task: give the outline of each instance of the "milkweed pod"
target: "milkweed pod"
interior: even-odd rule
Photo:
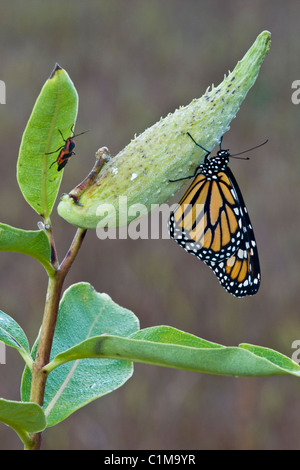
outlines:
[[[221,84],[206,91],[200,99],[195,99],[187,106],[181,107],[165,117],[136,137],[116,156],[107,161],[98,175],[86,188],[75,201],[71,194],[63,196],[58,206],[58,213],[70,223],[78,227],[95,229],[103,218],[103,208],[107,209],[105,223],[110,227],[120,227],[126,225],[139,215],[130,210],[131,205],[143,204],[149,213],[152,206],[165,203],[180,187],[185,181],[170,182],[170,180],[191,174],[197,165],[203,162],[205,152],[199,150],[188,136],[187,132],[208,151],[212,150],[229,127],[247,93],[254,83],[258,75],[260,67],[269,49],[271,35],[267,30],[259,35],[254,43],[232,72],[226,76]]]

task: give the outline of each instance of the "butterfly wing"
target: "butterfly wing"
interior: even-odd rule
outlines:
[[[221,171],[218,171],[210,177],[203,173],[198,174],[175,209],[171,214],[169,224],[171,237],[188,252],[196,256],[213,269],[223,287],[230,293],[238,297],[255,294],[259,287],[260,280],[258,254],[253,231],[247,210],[237,183],[230,169],[227,167]]]
[[[207,263],[212,269],[217,276],[222,286],[230,293],[237,297],[243,297],[247,295],[255,295],[259,289],[260,285],[260,267],[256,241],[248,212],[240,190],[234,176],[228,167],[226,171],[227,176],[231,183],[233,192],[235,193],[235,198],[238,202],[242,224],[242,239],[238,249],[231,257],[220,263]]]
[[[193,254],[202,260],[208,263],[213,262],[219,262],[228,258],[237,251],[242,239],[242,215],[230,180],[223,170],[217,174],[217,178],[209,180],[204,174],[198,174],[170,217],[170,236],[188,252]]]

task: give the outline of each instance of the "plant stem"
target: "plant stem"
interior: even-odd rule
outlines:
[[[87,229],[78,228],[71,245],[67,253],[60,266],[59,271],[65,277],[74,261],[82,243],[87,231]]]
[[[44,315],[40,334],[38,347],[35,361],[32,368],[32,377],[30,401],[35,402],[41,406],[43,406],[45,388],[47,376],[41,368],[49,362],[51,349],[57,317],[59,302],[64,278],[58,270],[53,277],[49,277],[48,286],[44,311]],[[40,448],[41,440],[41,433],[37,433],[32,436],[34,444],[31,448],[32,450]]]
[[[30,401],[35,402],[41,406],[43,406],[45,387],[46,386],[47,374],[42,368],[49,363],[52,344],[53,340],[63,283],[66,276],[77,254],[86,233],[86,229],[78,229],[71,245],[63,261],[56,271],[55,274],[49,277],[43,320],[40,333],[38,347],[35,361],[32,368],[32,377]],[[39,449],[41,442],[41,433],[32,434],[33,444],[32,449]]]
[[[50,217],[48,217],[45,221],[45,223],[43,224],[45,232],[48,237],[49,243],[50,243],[51,253],[51,263],[55,270],[59,269],[59,264],[56,250],[54,238],[52,232],[52,227]]]
[[[76,204],[81,206],[80,202],[78,201],[79,197],[83,194],[85,190],[93,184],[101,170],[105,162],[111,159],[109,151],[107,147],[101,147],[96,153],[96,161],[93,168],[85,179],[68,194],[69,197],[72,198],[75,203]]]

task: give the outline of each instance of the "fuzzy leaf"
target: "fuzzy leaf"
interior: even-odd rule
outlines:
[[[20,229],[4,224],[0,223],[0,251],[9,251],[21,253],[34,257],[41,263],[49,274],[53,273],[54,270],[51,264],[50,259],[51,250],[48,238],[43,230],[32,231]]]
[[[52,372],[47,379],[44,402],[44,408],[47,419],[47,425],[52,426],[61,421],[78,409],[103,395],[111,392],[122,385],[131,377],[133,370],[132,363],[128,361],[114,360],[87,359],[80,361],[70,362]],[[57,322],[51,355],[52,359],[61,352],[93,336],[105,333],[123,335],[129,335],[138,330],[138,320],[132,312],[114,303],[108,295],[98,293],[87,283],[80,283],[72,286],[66,290],[60,304]],[[22,383],[22,399],[27,401],[30,395],[31,375],[26,367]],[[31,354],[35,357],[37,344]]]
[[[29,434],[42,431],[46,425],[46,421],[44,413],[41,407],[37,403],[22,402],[0,399],[0,421],[14,429],[24,443],[25,447],[30,448],[32,441]]]
[[[16,348],[27,364],[31,367],[32,360],[30,354],[29,346],[27,338],[23,330],[17,322],[12,318],[4,312],[0,311],[0,341],[8,346]]]
[[[50,214],[57,196],[62,176],[62,171],[58,172],[56,164],[49,168],[51,163],[57,158],[58,152],[48,155],[48,153],[54,151],[64,144],[59,129],[63,134],[65,139],[72,135],[71,128],[75,123],[77,115],[78,97],[75,88],[66,71],[57,65],[42,89],[33,109],[22,138],[17,167],[17,177],[19,185],[25,199],[37,213],[46,219]]]
[[[59,354],[45,369],[50,370],[67,361],[83,358],[116,358],[153,365],[169,367],[218,375],[241,376],[267,376],[292,374],[300,377],[300,367],[289,358],[273,350],[256,346],[244,344],[236,347],[226,347],[222,345],[204,340],[195,336],[167,326],[158,326],[139,331],[126,338],[109,335],[104,335],[88,339],[70,349]]]

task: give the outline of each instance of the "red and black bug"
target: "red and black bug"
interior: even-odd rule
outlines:
[[[48,155],[53,154],[59,151],[59,154],[56,160],[51,164],[49,168],[51,168],[56,162],[58,165],[57,171],[61,171],[65,166],[68,162],[68,160],[73,156],[71,155],[75,155],[74,149],[76,144],[75,143],[73,139],[76,137],[86,133],[87,131],[72,136],[66,139],[64,137],[61,131],[58,128],[58,132],[60,133],[62,138],[65,143],[65,144],[61,146],[53,152],[47,153],[45,154]],[[73,126],[72,125],[71,130],[73,133]]]

